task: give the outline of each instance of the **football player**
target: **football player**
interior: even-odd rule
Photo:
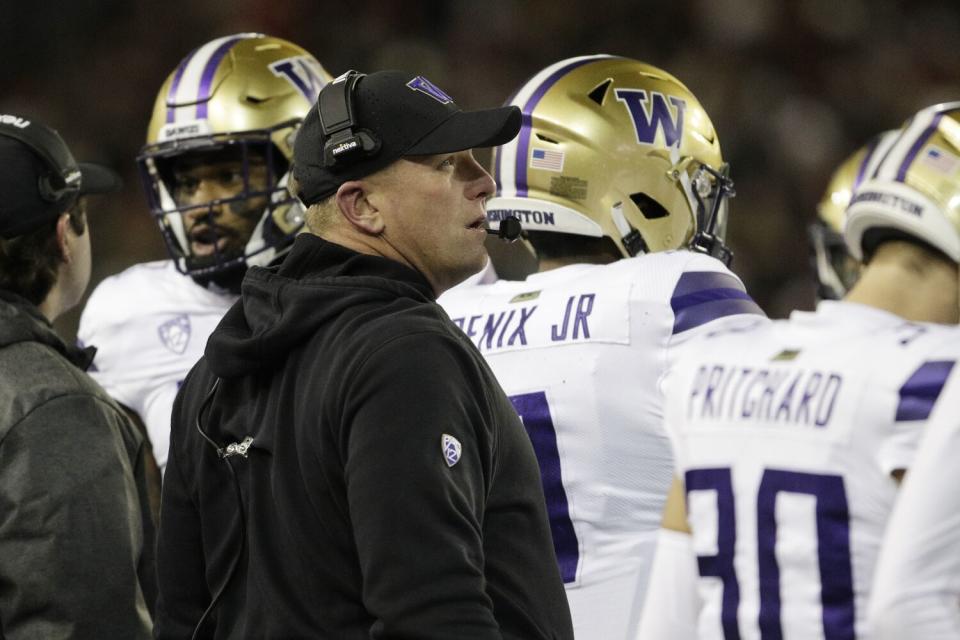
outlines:
[[[879,135],[852,154],[835,170],[817,207],[817,218],[808,228],[814,273],[817,279],[817,300],[840,300],[855,282],[859,275],[860,265],[847,251],[842,234],[844,212],[849,203],[853,192],[863,180],[866,166],[875,155],[883,155],[897,132],[893,131]]]
[[[311,54],[291,42],[261,34],[244,33],[211,40],[184,58],[163,84],[157,96],[144,147],[138,159],[150,209],[157,222],[171,259],[139,264],[103,281],[91,295],[81,318],[78,334],[81,342],[98,346],[92,374],[115,399],[144,422],[160,469],[166,464],[172,403],[182,379],[202,354],[208,336],[239,293],[239,286],[248,265],[264,265],[285,251],[304,222],[302,208],[286,189],[294,136],[300,123],[330,76]]]
[[[511,102],[521,108],[524,122],[518,138],[496,150],[493,161],[498,193],[487,203],[487,219],[492,228],[509,215],[520,219],[539,262],[539,271],[524,279],[450,290],[439,302],[486,357],[525,424],[539,460],[556,555],[566,586],[577,638],[615,640],[635,637],[660,515],[671,477],[672,459],[662,423],[662,401],[656,385],[679,343],[723,319],[763,318],[762,312],[725,264],[731,256],[723,242],[728,198],[733,192],[714,127],[699,101],[678,79],[656,67],[627,58],[595,55],[563,60],[540,71],[517,91]]]
[[[878,562],[869,609],[871,637],[880,640],[898,640],[912,637],[927,640],[955,640],[960,637],[960,538],[957,534],[960,529],[960,466],[956,463],[960,456],[960,368],[955,368],[925,428],[922,441],[901,489],[887,527]],[[950,343],[944,346],[955,360],[960,354],[960,336],[953,336]]]
[[[686,570],[699,572],[684,596],[696,589],[700,596],[695,632],[699,638],[737,638],[822,637],[834,640],[866,637],[866,607],[883,531],[896,497],[898,479],[909,466],[925,424],[957,359],[943,352],[942,344],[954,338],[960,313],[960,224],[958,167],[960,146],[960,102],[931,106],[910,119],[884,152],[867,162],[864,181],[854,193],[846,214],[844,237],[851,254],[863,264],[860,278],[841,302],[822,301],[814,312],[796,312],[788,319],[736,331],[719,330],[687,343],[683,356],[665,378],[666,422],[673,446],[679,481],[665,515],[665,526],[692,545],[696,558]],[[654,581],[665,567],[669,583],[676,589],[684,570],[682,553],[662,563],[658,552]]]

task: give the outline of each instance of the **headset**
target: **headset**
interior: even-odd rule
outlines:
[[[318,97],[317,106],[320,124],[324,138],[324,165],[329,168],[341,168],[377,153],[381,146],[381,141],[375,133],[367,129],[359,129],[354,108],[354,93],[356,84],[366,75],[353,70],[349,70],[323,87]]]
[[[58,204],[63,209],[69,208],[79,195],[81,184],[81,172],[66,144],[56,131],[40,123],[9,115],[0,115],[0,134],[23,143],[44,161],[49,170],[38,178],[39,194],[44,201]]]
[[[513,243],[522,235],[522,225],[518,217],[510,215],[503,218],[500,222],[498,230],[487,229],[487,234],[495,235],[507,243]]]
[[[371,130],[358,128],[356,113],[354,107],[354,94],[356,85],[366,75],[354,70],[349,70],[323,87],[318,97],[317,106],[320,125],[325,140],[324,149],[324,165],[329,168],[340,168],[357,162],[378,152],[382,144],[380,138]],[[519,238],[522,230],[520,220],[512,215],[502,220],[498,231],[488,229],[488,233],[495,235],[507,242],[513,242]]]

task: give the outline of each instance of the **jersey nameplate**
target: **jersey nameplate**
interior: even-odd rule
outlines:
[[[837,372],[810,368],[768,366],[764,367],[723,364],[706,364],[698,367],[687,392],[687,419],[699,423],[755,423],[759,425],[822,428],[830,427],[844,385],[843,376]]]
[[[556,293],[545,291],[538,296],[512,295],[500,301],[485,299],[483,312],[459,314],[451,310],[452,320],[474,343],[483,352],[491,352],[592,342],[629,344],[629,315],[626,301],[607,294],[598,288],[584,289]]]

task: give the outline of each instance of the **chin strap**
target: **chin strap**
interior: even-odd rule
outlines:
[[[610,214],[618,231],[621,236],[621,240],[624,248],[628,253],[630,257],[649,252],[649,248],[639,232],[639,231],[631,226],[624,215],[622,201],[612,205]]]

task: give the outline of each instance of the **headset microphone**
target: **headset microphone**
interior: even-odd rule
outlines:
[[[507,216],[500,221],[498,230],[487,229],[487,233],[496,235],[503,240],[511,243],[515,241],[521,236],[522,228],[520,220],[514,216]]]

